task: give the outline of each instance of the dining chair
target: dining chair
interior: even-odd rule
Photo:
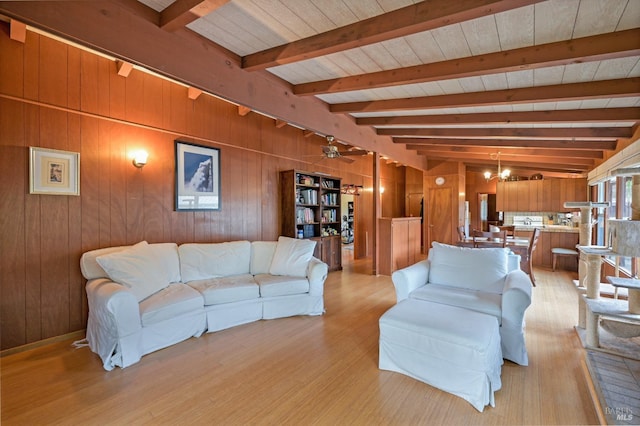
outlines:
[[[515,225],[510,225],[506,226],[499,226],[500,231],[505,231],[507,232],[507,236],[512,237],[516,236],[515,235]]]
[[[475,248],[498,247],[506,247],[506,231],[492,232],[473,230],[472,235],[473,241],[473,245]]]
[[[524,265],[526,270],[525,271],[530,277],[534,288],[536,285],[535,276],[534,278],[532,263],[533,252],[534,252],[537,246],[538,240],[541,232],[539,228],[535,228],[529,243],[527,254],[528,258]]]

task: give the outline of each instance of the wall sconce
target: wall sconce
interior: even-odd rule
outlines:
[[[135,167],[140,168],[141,168],[147,164],[148,158],[148,153],[144,150],[141,150],[134,152],[132,162]]]

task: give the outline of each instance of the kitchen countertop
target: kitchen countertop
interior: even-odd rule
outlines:
[[[515,231],[532,231],[536,228],[538,228],[543,232],[548,232],[569,233],[579,233],[579,227],[568,226],[562,225],[549,225],[535,226],[519,225],[515,225]]]

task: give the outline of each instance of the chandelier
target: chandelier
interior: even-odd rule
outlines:
[[[487,182],[495,178],[496,178],[500,181],[506,180],[510,176],[511,170],[507,169],[502,170],[501,167],[500,156],[500,152],[490,154],[490,158],[493,160],[497,160],[498,164],[497,175],[492,175],[491,171],[485,171],[484,176]]]

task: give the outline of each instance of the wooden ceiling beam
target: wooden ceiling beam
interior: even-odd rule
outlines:
[[[212,12],[221,6],[229,2],[229,0],[178,0],[166,7],[160,14],[160,27],[167,31],[174,31]]]
[[[557,140],[511,140],[491,139],[487,140],[471,139],[445,139],[423,138],[393,138],[393,143],[412,145],[436,145],[459,146],[477,146],[501,148],[502,147],[535,148],[543,148],[573,150],[591,149],[596,150],[605,150],[612,151],[616,149],[617,145],[617,141],[579,141]]]
[[[510,164],[508,168],[511,170],[511,175],[516,176],[525,174],[539,173],[544,172],[546,177],[552,176],[555,174],[563,174],[559,177],[569,177],[566,175],[572,175],[577,174],[581,175],[586,174],[586,170],[581,167],[563,167],[562,165],[550,164],[528,163],[530,164]],[[496,171],[496,163],[472,160],[462,162],[466,165],[466,171],[474,171],[482,173],[488,170]]]
[[[409,116],[375,117],[362,117],[356,119],[356,123],[360,125],[426,125],[449,124],[500,124],[523,123],[568,123],[585,122],[589,123],[600,122],[635,122],[640,121],[640,107],[627,107],[621,108],[580,109],[574,110],[558,110],[490,113],[464,114],[440,114]]]
[[[536,139],[534,138],[555,139],[553,138],[570,140],[577,139],[606,139],[629,138],[632,134],[632,127],[626,127],[557,128],[556,128],[551,127],[547,128],[387,128],[377,129],[377,135],[396,136],[420,136],[438,138],[446,137],[459,138],[505,138],[503,139],[515,138]]]
[[[605,157],[601,150],[567,150],[546,148],[542,149],[530,148],[509,148],[505,147],[498,150],[502,154],[517,156],[545,156],[583,158],[594,159],[601,159]],[[484,154],[495,153],[497,150],[492,147],[466,147],[438,145],[406,145],[407,149],[425,152],[438,152]]]
[[[330,105],[330,111],[338,113],[373,112],[432,109],[494,105],[505,105],[536,102],[550,102],[640,96],[640,77],[629,78],[544,86],[444,95],[357,102],[339,103]]]
[[[537,3],[543,0],[431,0],[427,2],[421,2],[329,31],[269,49],[244,56],[242,62],[243,69],[254,71],[322,56],[370,44],[434,29],[470,20]]]
[[[562,170],[589,170],[593,168],[594,164],[593,160],[578,159],[574,159],[570,161],[549,156],[545,157],[533,157],[526,160],[515,158],[504,158],[501,154],[501,162],[502,168],[508,168],[517,166],[536,167],[557,165],[557,169]],[[470,154],[464,155],[452,153],[441,153],[435,154],[429,151],[418,151],[418,154],[426,156],[429,159],[443,159],[449,161],[472,162],[476,161],[482,164],[492,165],[497,166],[496,160],[487,159],[487,155],[472,155]]]
[[[569,40],[462,58],[370,73],[295,85],[293,90],[296,95],[312,95],[369,89],[471,77],[508,72],[537,69],[547,67],[628,57],[640,55],[640,28],[603,34]]]

